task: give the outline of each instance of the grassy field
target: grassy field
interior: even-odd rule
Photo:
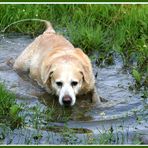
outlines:
[[[131,89],[142,88],[146,89],[148,85],[148,5],[94,5],[88,4],[90,5],[0,5],[0,30],[2,30],[7,26],[14,22],[24,19],[33,19],[33,18],[49,20],[52,24],[56,31],[64,35],[73,43],[75,47],[80,47],[89,55],[95,51],[99,52],[99,56],[95,59],[96,63],[100,66],[103,61],[108,65],[114,63],[113,57],[115,52],[121,55],[124,64],[123,68],[129,71],[133,76],[135,80],[135,87]],[[9,120],[9,124],[12,128],[20,126],[23,122],[21,117],[19,116],[20,106],[17,105],[15,100],[16,96],[4,89],[3,85],[0,85],[0,122],[3,123],[7,120]],[[24,34],[28,34],[34,37],[39,34],[45,29],[44,24],[36,21],[28,21],[9,26],[5,32],[5,33],[9,33],[18,32]],[[102,144],[103,143],[107,144],[103,140]],[[113,133],[109,133],[109,137],[110,135]]]
[[[118,52],[121,55],[124,62],[124,67],[129,68],[134,77],[136,81],[137,86],[144,86],[148,85],[148,75],[145,74],[148,73],[148,47],[147,43],[148,39],[148,29],[147,31],[148,23],[147,19],[148,17],[148,5],[94,5],[88,4],[90,5],[0,5],[0,30],[2,30],[8,25],[16,21],[23,19],[27,19],[36,18],[48,20],[52,23],[55,29],[62,34],[66,35],[69,39],[76,47],[80,47],[88,53],[90,53],[93,51],[99,51],[99,57],[96,59],[99,64],[103,61],[109,64],[113,64],[112,56],[114,52]],[[20,32],[26,34],[35,35],[42,32],[44,27],[42,23],[38,22],[28,21],[29,22],[24,22],[13,25],[6,30],[6,32]]]

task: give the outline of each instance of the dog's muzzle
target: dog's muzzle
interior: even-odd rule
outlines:
[[[59,102],[61,105],[68,106],[73,106],[75,104],[76,100],[75,94],[73,88],[68,85],[66,85],[63,87],[62,88],[59,95]]]
[[[62,100],[64,106],[71,106],[72,100],[72,98],[68,95],[67,95],[63,97]]]

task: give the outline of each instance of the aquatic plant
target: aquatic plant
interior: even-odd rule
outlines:
[[[135,79],[137,84],[140,84],[141,82],[141,76],[139,72],[135,69],[133,69],[132,74]]]

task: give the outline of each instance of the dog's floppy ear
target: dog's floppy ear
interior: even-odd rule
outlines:
[[[48,65],[50,66],[46,66],[42,75],[42,78],[43,84],[46,84],[48,80],[52,77],[54,70],[55,70],[52,65]]]
[[[90,82],[90,74],[88,66],[84,66],[83,64],[83,67],[81,71],[80,72],[82,75],[84,80],[88,85]]]
[[[46,84],[48,80],[52,77],[53,71],[49,70],[45,75],[43,79],[43,84]]]

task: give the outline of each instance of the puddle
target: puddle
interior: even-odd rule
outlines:
[[[15,129],[13,132],[14,139],[11,140],[11,144],[28,144],[25,140],[17,140],[23,137],[26,132],[26,137],[37,132],[41,132],[39,133],[43,136],[36,137],[32,143],[30,139],[29,143],[36,144],[36,138],[40,141],[39,144],[62,144],[61,138],[60,134],[61,130],[65,125],[75,133],[77,137],[74,144],[87,144],[85,136],[91,133],[95,135],[111,128],[115,129],[114,134],[118,132],[122,133],[126,137],[123,143],[128,144],[133,143],[133,139],[136,133],[140,133],[140,135],[148,133],[148,127],[147,123],[148,117],[148,111],[144,107],[145,105],[141,97],[141,92],[134,92],[129,90],[129,86],[134,84],[134,81],[131,75],[127,73],[123,73],[122,67],[122,63],[118,55],[115,59],[115,64],[111,66],[100,68],[93,64],[94,69],[94,73],[97,73],[96,85],[101,97],[107,99],[108,101],[95,106],[86,101],[82,99],[78,99],[75,106],[71,108],[64,108],[60,106],[57,99],[47,93],[34,82],[30,80],[27,76],[19,76],[11,67],[6,64],[11,58],[15,59],[28,44],[33,40],[29,36],[13,35],[8,35],[10,37],[0,38],[0,82],[2,82],[6,85],[7,89],[13,92],[17,95],[17,102],[21,104],[25,104],[23,112],[21,113],[24,117],[27,113],[26,122],[26,127],[21,129]],[[12,137],[11,132],[3,142],[9,144],[10,137]],[[38,117],[37,123],[40,125],[35,128],[35,117]],[[137,116],[140,116],[142,118],[139,125],[137,121]],[[52,137],[47,143],[47,137]],[[81,139],[80,142],[76,140]],[[49,107],[50,111],[47,111]]]

